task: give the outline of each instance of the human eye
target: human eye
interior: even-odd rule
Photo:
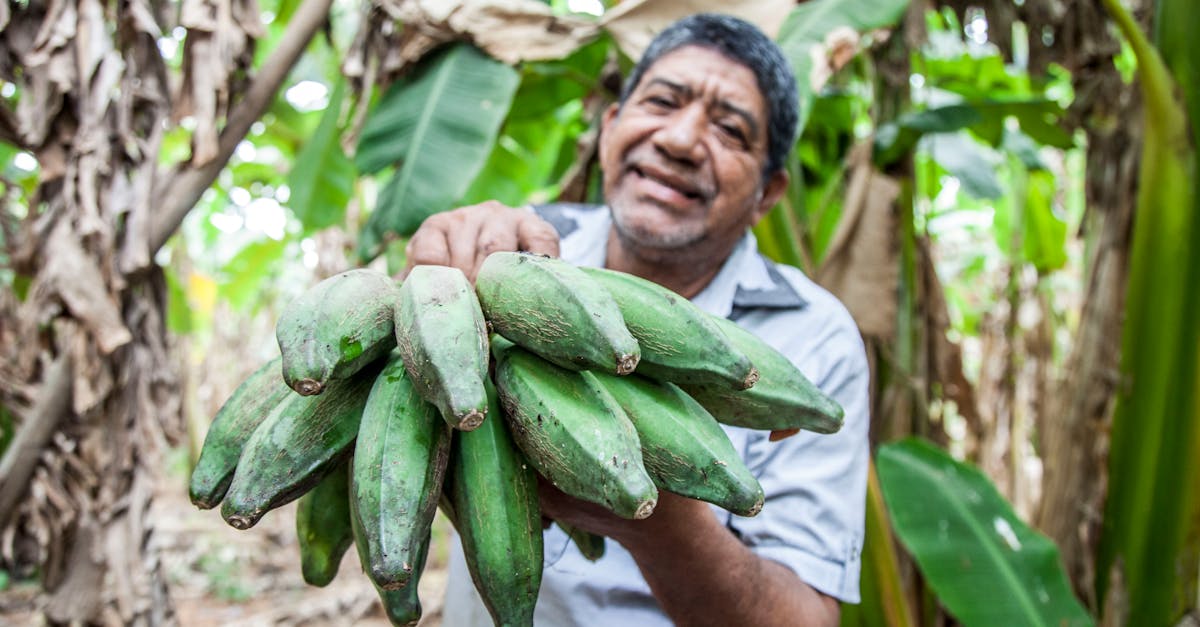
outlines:
[[[650,93],[643,98],[643,103],[644,103],[653,107],[665,109],[668,108],[673,108],[675,105],[675,99],[669,95]]]
[[[723,136],[744,147],[748,144],[748,139],[746,134],[740,125],[730,122],[718,122],[717,126]]]

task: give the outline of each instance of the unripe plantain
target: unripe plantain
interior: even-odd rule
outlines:
[[[409,583],[402,589],[391,591],[378,589],[385,614],[391,624],[397,627],[414,627],[419,624],[423,611],[420,601],[418,583],[427,561],[431,538],[427,535],[417,551],[416,556],[416,562]]]
[[[296,512],[296,531],[300,553],[302,575],[306,583],[322,587],[328,585],[336,576],[343,556],[353,542],[349,497],[349,460],[343,460],[337,468],[310,491],[299,499]]]
[[[519,347],[493,339],[493,352],[497,354],[496,383],[513,438],[532,465],[555,486],[571,496],[601,505],[619,516],[629,519],[639,519],[649,516],[657,502],[657,490],[644,468],[636,432],[621,408],[607,391],[584,378],[582,374],[561,368]]]
[[[301,395],[319,395],[330,380],[347,377],[384,355],[395,346],[393,311],[397,287],[392,279],[381,273],[366,269],[352,269],[325,279],[288,304],[281,312],[276,327],[276,335],[283,359],[282,368],[284,381]]]
[[[620,312],[611,295],[580,269],[559,259],[525,253],[498,252],[489,255],[480,268],[476,280],[476,291],[486,319],[491,323],[494,332],[553,363],[572,370],[593,369],[623,375],[632,372],[638,363],[640,352],[637,342],[626,327]]]
[[[393,590],[386,590],[376,585],[374,586],[379,597],[386,616],[390,624],[396,627],[414,627],[419,624],[423,612],[419,596],[419,580],[426,564],[431,540],[431,535],[427,532],[414,555],[415,560],[408,584],[401,588]],[[363,555],[364,547],[360,536],[356,536],[356,545],[365,570],[366,561]]]
[[[189,495],[192,502],[201,509],[209,509],[219,504],[225,496],[246,443],[256,428],[262,423],[275,407],[294,394],[283,381],[280,370],[281,358],[275,358],[262,366],[243,381],[218,411],[207,432],[200,454],[189,481]]]
[[[630,274],[606,269],[580,268],[609,292],[620,309],[626,326],[638,342],[642,354],[635,372],[662,381],[723,385],[738,390],[749,388],[757,381],[758,373],[751,361],[734,346],[708,314],[687,299],[656,283]]]
[[[294,500],[310,490],[334,469],[350,452],[355,440],[367,395],[378,371],[377,367],[371,366],[346,379],[333,382],[323,395],[312,397],[289,394],[253,433],[247,442],[222,506],[221,514],[228,524],[239,529],[251,528],[268,511]]]
[[[417,564],[422,540],[428,536],[440,495],[449,453],[451,430],[439,416],[437,410],[417,393],[398,354],[394,350],[367,397],[353,459],[351,492],[352,514],[364,569],[375,584],[385,590],[397,590],[408,584]]]
[[[645,467],[659,488],[692,498],[710,502],[742,516],[754,516],[762,509],[764,496],[762,487],[744,463],[718,422],[699,404],[674,384],[654,381],[637,376],[617,377],[588,372],[585,376],[594,377],[613,395],[635,426],[641,445]]]
[[[501,416],[496,392],[490,382],[488,386],[491,418],[475,431],[454,434],[449,467],[443,489],[455,527],[458,531],[471,577],[496,625],[509,626],[531,626],[540,586],[543,566],[543,539],[536,473],[516,447]]]
[[[412,383],[424,399],[438,407],[444,420],[454,428],[467,431],[477,428],[483,421],[489,409],[484,383],[487,377],[489,356],[486,324],[475,293],[465,275],[455,267],[423,265],[414,267],[401,286],[395,310],[395,332],[397,347]]]
[[[761,376],[754,387],[744,391],[732,391],[718,386],[680,385],[721,423],[763,430],[803,429],[819,433],[834,433],[842,427],[844,409],[809,381],[789,359],[754,334],[727,320],[713,316],[732,342],[754,362]]]
[[[560,520],[554,521],[570,539],[585,559],[594,562],[602,558],[605,552],[605,537],[579,529]]]

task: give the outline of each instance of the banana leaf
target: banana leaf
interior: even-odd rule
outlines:
[[[394,85],[371,113],[358,144],[355,162],[360,172],[373,173],[394,164],[397,168],[382,192],[359,237],[359,255],[364,261],[379,255],[389,235],[410,235],[427,216],[449,209],[460,199],[485,163],[512,102],[520,78],[516,70],[489,57],[472,46],[460,42],[424,59],[411,77]]]
[[[345,215],[345,210],[352,194],[357,174],[353,165],[341,148],[339,122],[342,105],[345,95],[345,79],[339,79],[334,87],[328,104],[313,135],[302,146],[287,177],[290,196],[287,204],[308,233],[340,223]]]
[[[884,498],[896,532],[945,608],[966,626],[1007,626],[1011,625],[1059,627],[1094,624],[1092,619],[1073,595],[1054,543],[1022,522],[1012,508],[980,470],[957,461],[931,443],[914,437],[880,447],[876,461]]]

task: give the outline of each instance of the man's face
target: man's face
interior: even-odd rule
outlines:
[[[757,222],[776,201],[788,182],[782,171],[764,181],[762,174],[767,152],[767,108],[752,70],[716,51],[698,46],[684,46],[661,57],[649,68],[619,111],[615,106],[606,111],[599,149],[605,193],[620,239],[646,252],[684,251],[690,256],[728,252],[747,227]]]

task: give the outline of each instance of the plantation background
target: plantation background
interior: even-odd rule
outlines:
[[[598,118],[652,32],[687,12],[715,9],[743,14],[776,37],[793,63],[801,88],[803,132],[788,166],[794,184],[755,233],[768,256],[800,267],[847,302],[867,342],[873,369],[873,467],[860,606],[843,609],[844,625],[1200,624],[1200,289],[1200,164],[1200,54],[1188,39],[1200,16],[1188,0],[834,0],[743,2],[637,0],[338,1],[324,0],[6,0],[0,7],[0,447],[0,621],[217,624],[383,624],[373,591],[350,556],[329,589],[307,588],[300,578],[291,504],[241,533],[186,502],[186,477],[213,414],[238,383],[275,351],[273,325],[280,307],[317,281],[354,265],[401,268],[405,235],[429,213],[494,197],[509,204],[596,199],[595,144]],[[430,572],[422,581],[428,620],[435,624],[450,526],[439,517]]]

